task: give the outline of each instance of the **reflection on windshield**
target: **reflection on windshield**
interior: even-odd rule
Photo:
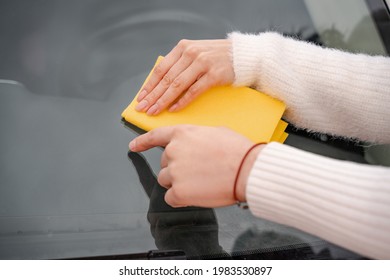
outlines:
[[[304,0],[308,11],[318,34],[324,45],[329,47],[341,49],[353,52],[360,52],[372,54],[385,55],[386,51],[381,38],[377,30],[371,14],[364,0],[343,0],[345,1],[331,0],[326,1],[318,0]]]
[[[158,184],[156,177],[144,158],[140,154],[129,152],[128,155],[137,170],[141,184],[150,200],[147,218],[150,224],[151,233],[155,240],[157,248],[161,250],[183,250],[187,257],[193,258],[198,257],[213,256],[214,258],[228,256],[223,250],[219,244],[218,235],[218,226],[216,216],[213,209],[195,207],[177,208],[173,208],[165,202],[164,197],[166,190]]]

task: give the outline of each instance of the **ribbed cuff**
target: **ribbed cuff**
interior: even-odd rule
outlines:
[[[228,38],[232,41],[232,49],[233,65],[235,73],[235,77],[234,86],[252,86],[256,83],[256,79],[260,76],[259,71],[261,70],[260,57],[256,54],[259,54],[261,49],[262,41],[262,35],[257,35],[245,34],[235,32],[228,34]]]
[[[249,176],[246,195],[249,207],[254,215],[276,222],[295,227],[367,256],[377,258],[390,258],[390,206],[390,198],[386,184],[390,183],[389,169],[364,165],[332,159],[310,153],[277,143],[270,143],[260,153]]]

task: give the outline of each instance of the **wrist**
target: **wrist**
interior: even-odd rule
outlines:
[[[236,198],[239,202],[246,202],[246,190],[247,182],[249,175],[256,160],[258,156],[261,151],[265,146],[265,144],[261,144],[253,148],[245,158],[241,168],[238,175],[236,188],[235,191],[236,193],[234,194]]]

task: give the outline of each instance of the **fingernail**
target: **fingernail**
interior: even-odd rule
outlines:
[[[139,94],[137,98],[137,101],[140,101],[147,95],[147,91],[143,89]]]
[[[177,110],[178,106],[179,105],[175,104],[173,105],[169,108],[169,112],[173,112]]]
[[[148,105],[148,101],[146,100],[142,100],[140,103],[139,102],[135,108],[135,110],[139,111],[143,111]]]
[[[129,147],[131,151],[134,151],[136,145],[135,141],[136,143],[135,139],[133,140],[129,143]]]
[[[158,111],[158,106],[157,104],[153,104],[155,105],[151,106],[147,112],[147,115],[153,115],[157,113]]]

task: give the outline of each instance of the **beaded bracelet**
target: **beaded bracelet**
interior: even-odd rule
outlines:
[[[233,187],[233,195],[234,199],[236,202],[237,206],[243,209],[248,209],[248,205],[244,202],[240,202],[236,195],[238,179],[242,168],[245,161],[248,156],[252,150],[261,145],[265,144],[267,143],[262,142],[261,143],[257,143],[251,146],[244,155],[241,161],[237,171]]]

